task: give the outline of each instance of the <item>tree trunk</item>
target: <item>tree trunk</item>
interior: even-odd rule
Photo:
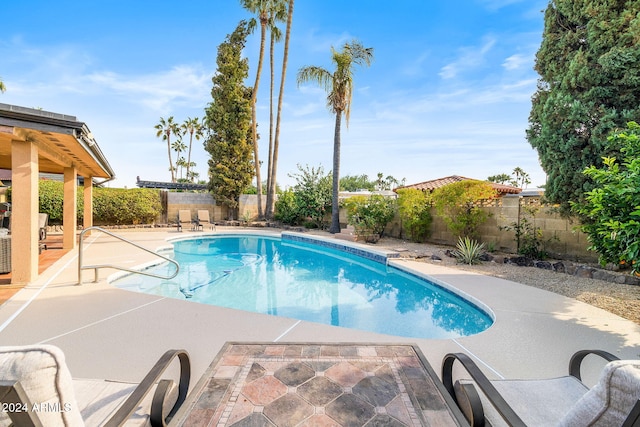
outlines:
[[[187,181],[191,182],[190,173],[191,154],[192,148],[192,143],[193,135],[194,131],[192,129],[190,132],[190,139],[188,151],[188,156],[186,168],[187,169],[186,174]]]
[[[294,0],[289,0],[288,15],[284,46],[283,63],[280,86],[277,110],[276,126],[273,151],[273,164],[271,170],[271,188],[268,189],[271,195],[271,202],[273,203],[275,198],[277,167],[279,144],[279,138],[281,118],[281,114],[284,92],[288,55],[289,44],[294,6]],[[273,212],[273,206],[270,206],[271,212]]]
[[[264,50],[266,38],[266,24],[261,24],[261,37],[259,59],[255,82],[252,92],[252,97],[251,101],[252,107],[252,133],[254,149],[254,156],[255,170],[257,193],[258,217],[260,220],[264,218],[262,206],[262,187],[260,166],[259,157],[259,148],[257,130],[257,120],[256,107],[258,90],[264,55]]]
[[[341,229],[339,219],[339,197],[340,153],[340,143],[341,121],[342,111],[337,111],[336,116],[334,138],[333,157],[332,190],[332,220],[329,232],[332,233],[340,233]]]
[[[171,180],[172,184],[176,182],[174,171],[174,168],[172,160],[171,152],[170,137],[170,133],[167,133],[167,137],[168,155],[170,164]]]
[[[272,173],[273,163],[273,140],[274,122],[273,103],[274,81],[274,61],[275,37],[272,30],[270,40],[270,112],[269,135],[268,160],[266,210],[265,215],[267,219],[272,219],[273,217],[274,196],[271,191],[271,187],[276,185],[273,181],[275,178]]]

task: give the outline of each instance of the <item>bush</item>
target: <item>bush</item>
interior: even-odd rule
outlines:
[[[603,168],[589,167],[583,173],[593,180],[595,187],[592,191],[587,192],[584,203],[574,205],[574,209],[582,216],[584,224],[581,228],[586,233],[591,244],[590,249],[599,252],[601,264],[613,263],[630,266],[636,274],[640,273],[640,207],[640,134],[640,125],[630,121],[625,132],[614,133],[608,139],[613,149],[619,148],[624,157],[620,165],[614,157],[603,157]]]
[[[478,206],[479,201],[495,198],[498,194],[488,182],[473,180],[463,180],[439,188],[434,191],[432,196],[437,213],[442,216],[449,230],[457,237],[476,237],[479,225],[486,221],[488,214]]]
[[[401,219],[403,228],[408,232],[410,240],[414,242],[424,242],[427,237],[429,237],[431,231],[430,227],[432,222],[432,218],[430,210],[431,206],[431,198],[429,193],[416,189],[408,188],[397,190],[398,197],[397,202],[399,214]]]
[[[500,230],[514,231],[517,250],[518,253],[530,259],[546,259],[548,255],[544,245],[553,239],[543,240],[543,232],[541,228],[535,226],[535,214],[538,212],[539,208],[531,206],[522,206],[522,215],[518,221],[507,226],[499,227]]]
[[[149,189],[94,188],[93,206],[94,220],[95,225],[148,224],[153,223],[160,213],[162,208],[158,191]]]
[[[97,225],[148,224],[154,223],[157,217],[161,214],[162,208],[158,190],[146,189],[133,189],[105,188],[95,187],[93,191],[93,222]],[[41,180],[39,184],[39,212],[48,213],[50,223],[59,224],[63,223],[63,213],[64,185],[61,181]],[[80,223],[83,219],[84,209],[83,187],[79,187],[77,191],[77,218]]]
[[[332,197],[332,183],[330,174],[325,174],[322,165],[317,168],[302,167],[298,165],[299,173],[291,175],[297,182],[293,189],[299,216],[304,219],[309,218],[312,223],[319,229],[324,229],[326,224],[325,218],[327,214],[331,213]]]
[[[274,215],[275,219],[289,225],[297,225],[301,223],[301,218],[296,199],[296,196],[293,190],[289,189],[280,194],[275,203],[275,213]]]
[[[394,199],[389,198],[379,195],[372,195],[368,197],[364,196],[357,196],[351,197],[344,201],[344,205],[347,211],[348,223],[354,226],[357,236],[364,236],[377,235],[377,237],[382,237],[386,226],[395,216],[396,204]]]

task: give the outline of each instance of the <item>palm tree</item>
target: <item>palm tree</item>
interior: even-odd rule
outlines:
[[[267,215],[270,219],[273,213],[273,205],[275,200],[276,180],[280,129],[282,105],[284,93],[284,89],[288,59],[288,53],[294,6],[294,0],[289,0],[287,15],[287,21],[284,46],[282,71],[280,85],[277,109],[275,133],[273,147],[272,160],[272,164],[269,170],[270,178],[269,182],[271,186],[268,190],[269,195],[268,200],[272,203],[267,206]]]
[[[195,119],[189,118],[181,125],[181,127],[183,134],[189,134],[189,138],[188,153],[186,165],[186,175],[188,180],[192,181],[190,170],[191,166],[194,166],[191,161],[192,144],[194,136],[197,141],[203,136],[203,124],[199,122],[199,118],[193,118]]]
[[[274,107],[273,103],[274,97],[274,87],[275,75],[274,70],[275,62],[274,64],[275,43],[280,41],[282,37],[282,33],[276,25],[276,22],[284,22],[287,18],[287,7],[286,0],[274,0],[273,6],[270,12],[270,19],[271,24],[269,28],[270,32],[270,87],[269,110],[270,117],[269,122],[269,133],[268,156],[266,215],[267,218],[271,218],[273,211],[273,202],[275,195],[275,191],[271,192],[271,188],[275,186],[275,177],[272,173],[273,162],[274,138]]]
[[[252,110],[252,135],[254,150],[254,158],[257,188],[258,214],[260,218],[264,217],[262,207],[262,186],[259,155],[256,109],[257,98],[264,57],[267,27],[275,24],[271,19],[271,8],[278,4],[280,0],[240,0],[243,7],[249,11],[257,15],[261,30],[259,58],[255,81],[252,92],[251,102]],[[249,23],[249,27],[252,31],[257,24],[254,18]]]
[[[349,121],[354,81],[353,76],[354,72],[353,65],[365,65],[369,66],[373,58],[373,48],[364,48],[360,42],[354,40],[350,43],[346,42],[340,52],[332,48],[332,60],[336,67],[335,71],[332,73],[324,68],[316,66],[307,66],[300,69],[297,77],[298,85],[310,81],[316,82],[327,91],[327,105],[330,111],[335,114],[334,148],[333,155],[333,172],[332,221],[329,233],[340,233],[338,197],[339,189],[340,145],[341,121],[344,112],[347,125]]]
[[[4,92],[6,91],[6,87],[2,80],[0,78],[0,92]]]
[[[179,131],[176,135],[179,137],[171,145],[174,151],[178,152],[177,153],[176,167],[180,167],[180,180],[182,180],[182,171],[186,164],[186,160],[179,155],[188,148],[183,142],[182,139],[182,133]]]
[[[176,182],[175,175],[175,170],[173,164],[171,152],[171,144],[170,140],[171,136],[171,133],[177,134],[179,131],[177,125],[173,120],[175,119],[171,116],[166,120],[161,117],[159,123],[154,127],[157,131],[157,137],[162,136],[162,140],[167,142],[168,155],[169,159],[171,175],[171,182]]]

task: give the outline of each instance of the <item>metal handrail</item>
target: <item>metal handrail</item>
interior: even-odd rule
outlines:
[[[78,265],[78,285],[82,285],[82,270],[90,269],[94,269],[94,283],[98,281],[98,268],[111,268],[128,272],[166,280],[172,279],[177,276],[180,270],[180,267],[177,261],[157,253],[120,236],[117,235],[97,226],[92,226],[85,229],[80,233],[79,242]],[[110,264],[105,264],[89,265],[83,266],[83,244],[84,234],[91,230],[98,230],[124,242],[132,245],[138,248],[161,258],[172,263],[176,266],[175,272],[169,276],[163,276],[138,270],[134,270]]]

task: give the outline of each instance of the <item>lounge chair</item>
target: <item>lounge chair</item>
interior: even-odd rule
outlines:
[[[46,239],[47,237],[48,215],[47,213],[39,213],[39,240],[41,241]]]
[[[612,354],[598,350],[582,350],[573,355],[569,364],[569,375],[564,377],[540,380],[488,380],[478,367],[467,355],[460,353],[448,353],[443,360],[442,371],[442,379],[446,389],[456,402],[472,426],[499,426],[503,425],[520,426],[621,426],[625,427],[640,426],[640,360],[620,360]],[[581,380],[581,365],[584,358],[592,353],[608,361],[601,374],[598,383],[590,390]],[[453,368],[456,361],[460,363],[473,380],[461,379],[453,383]]]
[[[43,242],[47,237],[48,215],[47,213],[39,213],[39,252],[42,252],[43,248],[45,251],[47,248],[46,244]]]
[[[72,380],[61,350],[53,345],[29,345],[31,346],[0,347],[0,401],[3,409],[0,413],[0,425],[7,425],[26,426],[71,426],[94,425],[119,426],[125,423],[163,425],[172,418],[185,400],[189,386],[190,366],[188,354],[183,350],[171,350],[166,352],[152,368],[139,385],[127,383],[98,380]],[[156,387],[156,382],[177,356],[180,363],[180,379],[178,387],[170,380],[161,380]],[[151,403],[145,397],[154,386],[156,390]]]
[[[215,230],[216,224],[211,222],[209,212],[208,210],[198,210],[197,213],[198,224],[203,230],[205,225],[209,227],[210,229]]]
[[[178,224],[177,222],[178,231],[183,231],[183,226],[186,225],[190,226],[193,231],[194,227],[194,224],[191,218],[191,211],[189,210],[179,210],[178,213]]]

